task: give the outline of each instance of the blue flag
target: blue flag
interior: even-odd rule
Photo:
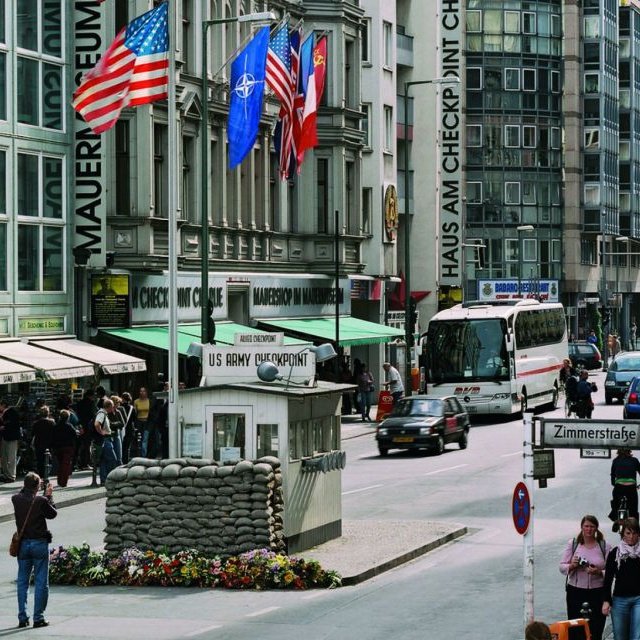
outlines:
[[[258,31],[255,36],[232,63],[230,87],[231,93],[228,120],[227,135],[229,150],[229,168],[233,168],[242,162],[244,158],[254,145],[258,133],[263,101],[267,52],[269,41],[269,27],[265,26]]]

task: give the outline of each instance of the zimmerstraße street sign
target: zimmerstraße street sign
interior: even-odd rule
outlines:
[[[615,420],[541,419],[542,446],[554,448],[617,449],[621,448],[640,449],[640,422],[624,420]]]

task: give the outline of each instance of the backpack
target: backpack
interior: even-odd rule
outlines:
[[[572,375],[567,378],[565,385],[565,392],[567,397],[571,400],[575,399],[577,396],[578,379]]]

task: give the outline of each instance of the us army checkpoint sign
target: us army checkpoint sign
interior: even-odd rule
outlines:
[[[607,421],[566,419],[562,420],[545,419],[541,421],[542,439],[542,445],[546,447],[559,448],[578,448],[601,449],[605,448],[614,449],[623,448],[640,449],[640,422],[636,422],[624,420],[615,420]]]

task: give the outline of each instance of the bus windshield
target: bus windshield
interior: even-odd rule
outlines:
[[[502,319],[480,319],[476,320],[460,320],[432,321],[429,325],[427,337],[428,379],[433,384],[452,382],[491,381],[509,380],[509,359],[505,342],[506,322]]]

